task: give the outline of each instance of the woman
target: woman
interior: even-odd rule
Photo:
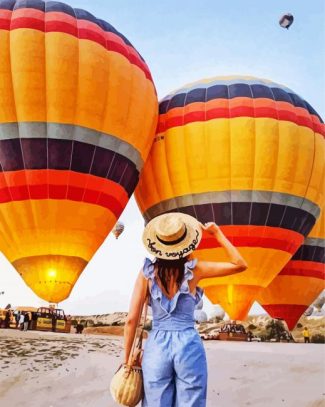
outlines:
[[[147,259],[137,278],[132,297],[128,316],[125,327],[125,355],[124,364],[128,362],[139,318],[147,293],[153,316],[153,326],[145,345],[142,364],[145,395],[141,406],[156,407],[206,407],[207,371],[205,352],[200,338],[194,327],[194,308],[202,298],[203,290],[197,286],[200,280],[205,278],[226,276],[244,271],[248,266],[237,250],[229,241],[215,223],[209,223],[204,226],[191,216],[179,213],[173,213],[155,217],[146,227],[143,236],[143,242],[149,252],[156,257],[154,261]],[[203,230],[214,236],[229,256],[229,262],[211,262],[199,261],[189,256],[199,245]]]

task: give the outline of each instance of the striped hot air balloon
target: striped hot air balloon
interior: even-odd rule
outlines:
[[[280,318],[286,320],[289,330],[293,329],[301,316],[325,288],[325,213],[323,209],[321,216],[302,245],[283,269],[274,279],[267,288],[263,289],[260,293],[257,300],[269,314],[273,318]]]
[[[160,103],[160,113],[156,137],[136,191],[136,199],[146,221],[160,214],[177,210],[194,216],[203,223],[213,221],[220,225],[223,231],[239,249],[249,266],[245,272],[232,276],[201,281],[207,296],[213,303],[221,305],[232,319],[244,319],[260,289],[268,285],[300,246],[319,216],[324,191],[321,187],[324,175],[325,161],[324,125],[320,117],[308,103],[288,88],[270,81],[250,77],[235,76],[206,79],[186,86],[165,97]],[[214,239],[204,236],[196,256],[208,260],[226,260],[224,250],[219,247]]]
[[[140,170],[151,146],[158,113],[158,104],[155,90],[149,70],[142,57],[125,37],[108,23],[95,17],[86,11],[54,1],[46,2],[39,0],[0,0],[0,241],[0,249],[35,293],[43,299],[56,303],[67,298],[80,274],[118,219],[137,183]]]

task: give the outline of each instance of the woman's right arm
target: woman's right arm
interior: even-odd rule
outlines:
[[[203,230],[214,236],[219,243],[226,251],[229,257],[229,262],[218,262],[198,261],[196,268],[196,277],[198,281],[205,278],[217,277],[221,277],[239,273],[247,269],[248,265],[235,246],[232,245],[232,244],[223,233],[219,227],[214,223],[209,223],[204,226],[202,225]]]
[[[130,355],[132,349],[132,345],[136,334],[138,323],[146,297],[147,283],[142,271],[140,271],[136,280],[132,296],[130,303],[129,310],[124,329],[124,364],[128,363]]]

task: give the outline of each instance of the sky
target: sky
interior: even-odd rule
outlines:
[[[155,82],[159,99],[184,84],[204,78],[221,75],[249,75],[267,79],[286,85],[309,102],[324,119],[325,115],[325,4],[323,0],[298,1],[294,0],[210,0],[166,0],[162,1],[100,0],[66,0],[71,6],[84,9],[107,21],[128,38],[146,60]],[[146,254],[141,242],[143,220],[133,197],[120,218],[127,225],[124,234],[117,240],[110,234],[79,279],[69,299],[60,304],[68,314],[98,314],[127,310],[135,279]],[[6,259],[0,253],[0,290],[6,293],[0,296],[0,307],[10,303],[14,305],[37,305],[46,304],[33,294]],[[293,13],[295,21],[289,30],[282,29],[278,24],[279,17],[286,12]],[[204,308],[209,315],[212,309],[211,304],[205,297]],[[251,313],[262,313],[263,309],[254,303]]]

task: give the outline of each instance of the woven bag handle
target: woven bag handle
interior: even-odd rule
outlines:
[[[132,346],[127,365],[130,367],[132,366],[134,362],[135,350],[140,350],[142,347],[143,334],[144,330],[144,326],[146,321],[148,305],[149,296],[148,287],[148,281],[146,278],[146,296],[140,313],[138,318],[136,331]],[[137,342],[137,332],[139,327],[140,329],[141,318],[144,313],[144,321],[139,337]]]

